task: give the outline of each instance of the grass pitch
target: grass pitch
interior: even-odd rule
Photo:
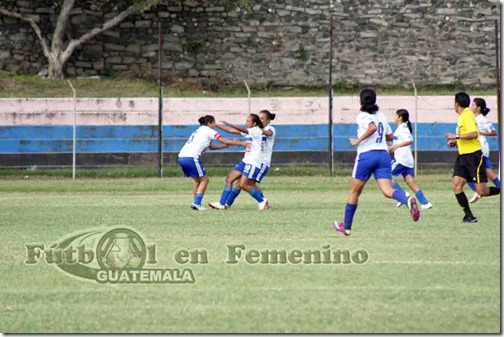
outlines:
[[[180,178],[154,179],[93,179],[79,180],[30,178],[23,180],[0,179],[0,290],[0,332],[340,332],[500,332],[500,210],[498,197],[483,199],[471,208],[480,221],[476,224],[460,223],[463,215],[450,189],[450,178],[448,174],[419,176],[418,181],[435,208],[423,211],[419,223],[412,222],[406,208],[395,208],[395,201],[382,198],[373,180],[365,188],[355,217],[352,237],[345,238],[331,228],[331,220],[342,219],[349,186],[349,178],[299,177],[267,177],[261,186],[273,205],[269,211],[259,212],[252,198],[242,192],[232,210],[198,212],[190,210],[192,180]],[[72,232],[87,228],[105,226],[128,226],[138,229],[147,241],[157,245],[159,267],[183,267],[174,262],[174,252],[180,249],[207,249],[209,264],[183,265],[193,270],[197,282],[183,285],[103,285],[80,281],[69,277],[43,262],[33,266],[25,265],[26,251],[23,244],[37,242],[49,244]],[[366,249],[370,260],[364,264],[292,264],[280,265],[248,264],[243,260],[234,265],[226,264],[227,244],[244,244],[247,249],[318,249],[327,244],[333,249]],[[223,177],[212,177],[204,202],[217,201],[223,186]]]

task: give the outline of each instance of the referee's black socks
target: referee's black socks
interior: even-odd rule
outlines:
[[[467,197],[464,192],[462,192],[460,193],[455,195],[459,204],[463,209],[465,214],[465,216],[470,216],[472,217],[473,215],[470,209],[469,204]]]

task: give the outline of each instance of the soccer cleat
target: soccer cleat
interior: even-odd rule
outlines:
[[[478,222],[477,218],[472,215],[468,216],[464,216],[463,220],[462,221],[462,222],[467,223],[474,223]]]
[[[429,202],[426,204],[421,204],[420,209],[424,210],[425,209],[431,209],[433,207],[431,203]]]
[[[344,228],[344,226],[343,222],[339,222],[335,221],[332,224],[334,229],[337,231],[341,232],[344,236],[350,236],[351,232],[351,230],[347,229]]]
[[[201,211],[203,211],[207,209],[201,205],[197,205],[193,203],[191,206],[191,209]]]
[[[474,193],[472,197],[469,201],[470,203],[474,203],[478,201],[478,200],[482,198],[482,196],[477,193]]]
[[[264,202],[259,203],[258,206],[259,210],[266,210],[270,208],[270,206],[269,202],[265,197],[263,201]]]
[[[419,220],[420,216],[420,212],[417,205],[416,199],[412,197],[409,197],[408,200],[408,206],[412,218],[415,222]]]
[[[226,209],[225,206],[222,205],[218,202],[210,202],[209,201],[208,206],[214,209],[220,210],[224,210]]]

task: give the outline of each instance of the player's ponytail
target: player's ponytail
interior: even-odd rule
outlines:
[[[215,118],[214,117],[210,115],[205,115],[207,116],[203,116],[198,119],[199,124],[203,126],[207,126],[207,125],[215,122]]]
[[[405,109],[400,109],[396,111],[397,116],[400,117],[402,122],[407,124],[408,130],[409,128],[410,133],[412,133],[412,125],[409,119],[409,112]]]
[[[268,120],[274,120],[276,115],[277,114],[272,113],[268,110],[262,110],[261,109],[260,114],[265,114],[267,116]]]
[[[360,92],[360,99],[361,107],[360,111],[366,112],[370,114],[375,114],[379,109],[379,108],[376,104],[376,93],[374,90],[370,89],[365,89]]]
[[[484,116],[486,116],[490,111],[490,109],[486,107],[486,102],[484,99],[480,98],[474,98],[474,100],[473,100],[476,106],[478,106],[480,109],[480,113]]]
[[[255,125],[262,129],[263,128],[265,127],[263,126],[262,122],[257,114],[250,114],[249,116],[253,119],[253,123],[257,124]]]

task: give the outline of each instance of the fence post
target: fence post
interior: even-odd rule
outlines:
[[[159,44],[158,69],[158,84],[159,88],[158,101],[158,174],[159,178],[163,178],[163,99],[162,74],[162,30],[161,21],[158,22]]]
[[[411,82],[414,90],[415,102],[415,118],[414,122],[415,126],[414,131],[414,172],[415,176],[417,175],[418,151],[418,113],[417,104],[418,100],[417,95],[417,91],[416,86],[414,81],[412,80]]]
[[[67,81],[73,92],[73,116],[74,114],[73,123],[73,135],[72,156],[72,179],[75,180],[76,176],[76,121],[77,117],[76,104],[76,91],[69,79]]]

